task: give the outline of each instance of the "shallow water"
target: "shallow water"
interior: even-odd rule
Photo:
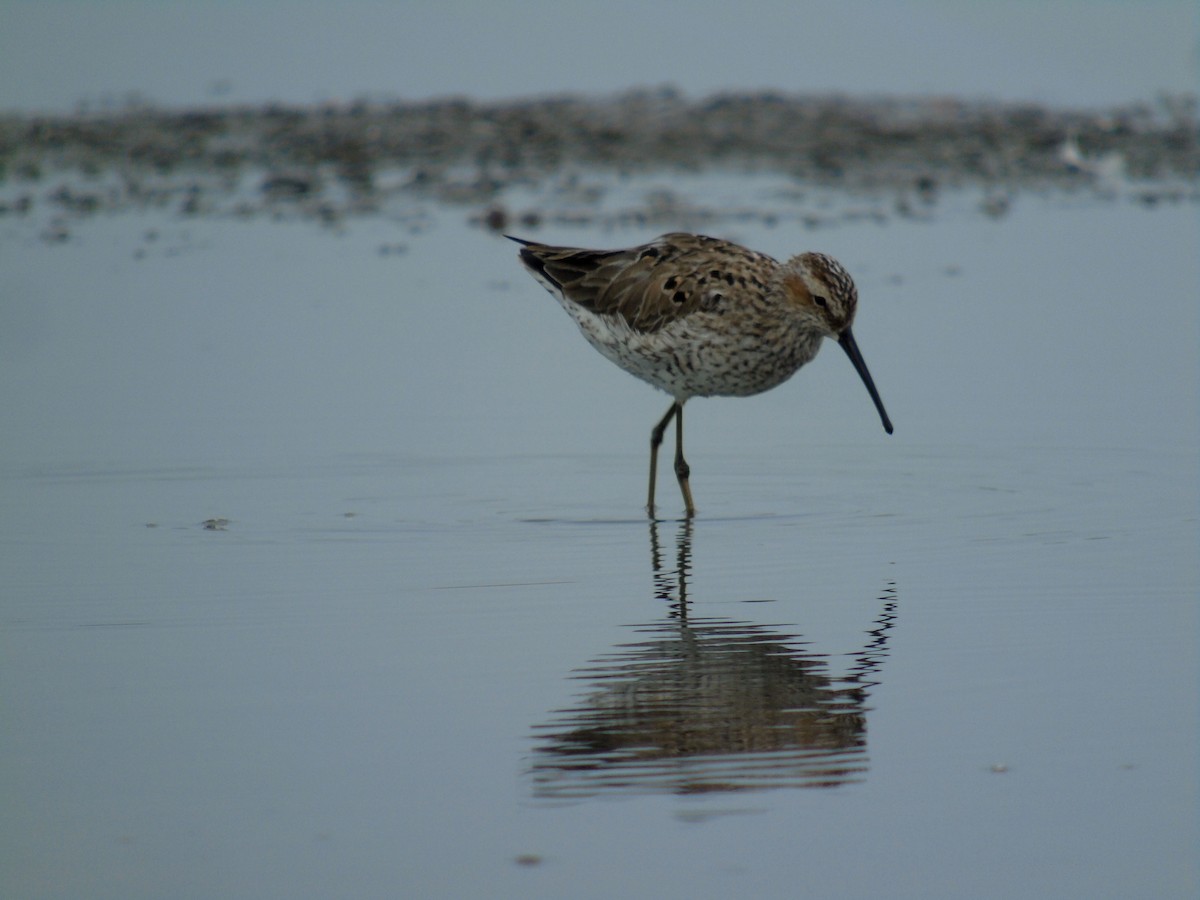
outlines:
[[[397,254],[398,224],[364,220],[337,236],[306,225],[114,217],[89,220],[65,245],[47,246],[10,225],[0,246],[0,534],[4,804],[0,880],[5,896],[729,896],[1190,896],[1195,892],[1197,705],[1197,225],[1193,209],[1027,196],[1001,219],[950,202],[927,222],[881,225],[860,219],[813,231],[744,225],[720,232],[781,256],[802,246],[834,253],[856,275],[862,299],[855,331],[897,429],[888,438],[851,366],[831,348],[785,386],[758,398],[689,404],[688,450],[699,517],[688,525],[666,468],[658,524],[642,516],[648,431],[669,402],[594,354],[554,302],[518,268],[511,245],[442,211]],[[622,246],[651,233],[538,232],[546,240]]]

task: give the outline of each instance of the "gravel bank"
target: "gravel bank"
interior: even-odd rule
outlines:
[[[1023,191],[1082,190],[1146,203],[1197,201],[1200,172],[1200,135],[1196,97],[1166,97],[1134,106],[1089,111],[939,97],[873,98],[766,93],[724,94],[695,100],[665,88],[600,98],[572,96],[485,103],[462,99],[304,107],[218,108],[179,110],[139,107],[61,117],[0,115],[0,217],[36,221],[46,240],[65,239],[71,220],[103,212],[158,207],[181,215],[298,216],[333,224],[352,216],[393,213],[426,202],[463,206],[483,226],[501,228],[516,214],[525,227],[536,227],[557,213],[536,201],[537,192],[589,177],[598,179],[590,189],[574,191],[573,217],[599,216],[606,180],[653,173],[725,171],[770,173],[789,186],[889,198],[887,215],[912,203],[932,207],[939,192],[973,186],[983,189],[983,212],[1001,215],[1010,199]],[[665,201],[660,195],[620,214],[651,216]],[[534,198],[523,211],[510,211],[506,202],[515,189]]]

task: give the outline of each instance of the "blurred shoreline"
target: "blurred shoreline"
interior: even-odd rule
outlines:
[[[99,213],[159,209],[182,215],[285,216],[336,224],[347,218],[380,214],[415,201],[466,207],[474,222],[501,229],[515,219],[527,229],[555,221],[555,213],[537,200],[538,192],[572,193],[569,220],[583,225],[619,214],[626,221],[672,221],[686,201],[658,196],[617,212],[600,212],[607,179],[663,173],[693,174],[713,170],[774,175],[789,184],[843,194],[885,196],[889,212],[930,209],[941,191],[974,187],[984,191],[983,212],[1000,215],[1020,191],[1087,191],[1101,198],[1130,197],[1146,206],[1200,200],[1200,132],[1195,95],[1169,96],[1106,110],[1059,109],[1034,104],[976,101],[947,97],[884,98],[756,92],[691,99],[670,88],[601,97],[562,96],[489,103],[460,98],[420,102],[368,102],[307,106],[212,107],[182,110],[140,105],[68,115],[0,114],[0,220],[32,219],[46,241],[65,240],[71,220]],[[509,210],[509,196],[515,191],[534,196],[525,210]],[[591,174],[601,181],[580,187],[580,178]],[[750,207],[739,215],[773,215]]]

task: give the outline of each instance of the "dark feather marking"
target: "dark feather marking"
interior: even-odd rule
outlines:
[[[568,301],[595,314],[621,318],[633,331],[650,334],[696,312],[725,312],[718,307],[726,297],[707,288],[711,277],[733,285],[737,278],[723,269],[697,269],[695,263],[712,265],[713,252],[727,256],[734,267],[747,263],[756,264],[761,257],[723,241],[701,236],[670,234],[659,238],[654,244],[624,250],[596,251],[545,245],[513,238],[524,246],[519,257],[530,271],[557,290]]]

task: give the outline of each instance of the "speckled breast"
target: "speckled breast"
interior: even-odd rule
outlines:
[[[787,320],[751,329],[733,328],[727,318],[714,315],[695,315],[651,333],[638,333],[617,317],[600,317],[581,310],[576,306],[564,304],[589,342],[606,357],[631,374],[681,400],[697,396],[746,396],[766,391],[782,383],[817,354],[822,338],[819,334],[803,331]]]

